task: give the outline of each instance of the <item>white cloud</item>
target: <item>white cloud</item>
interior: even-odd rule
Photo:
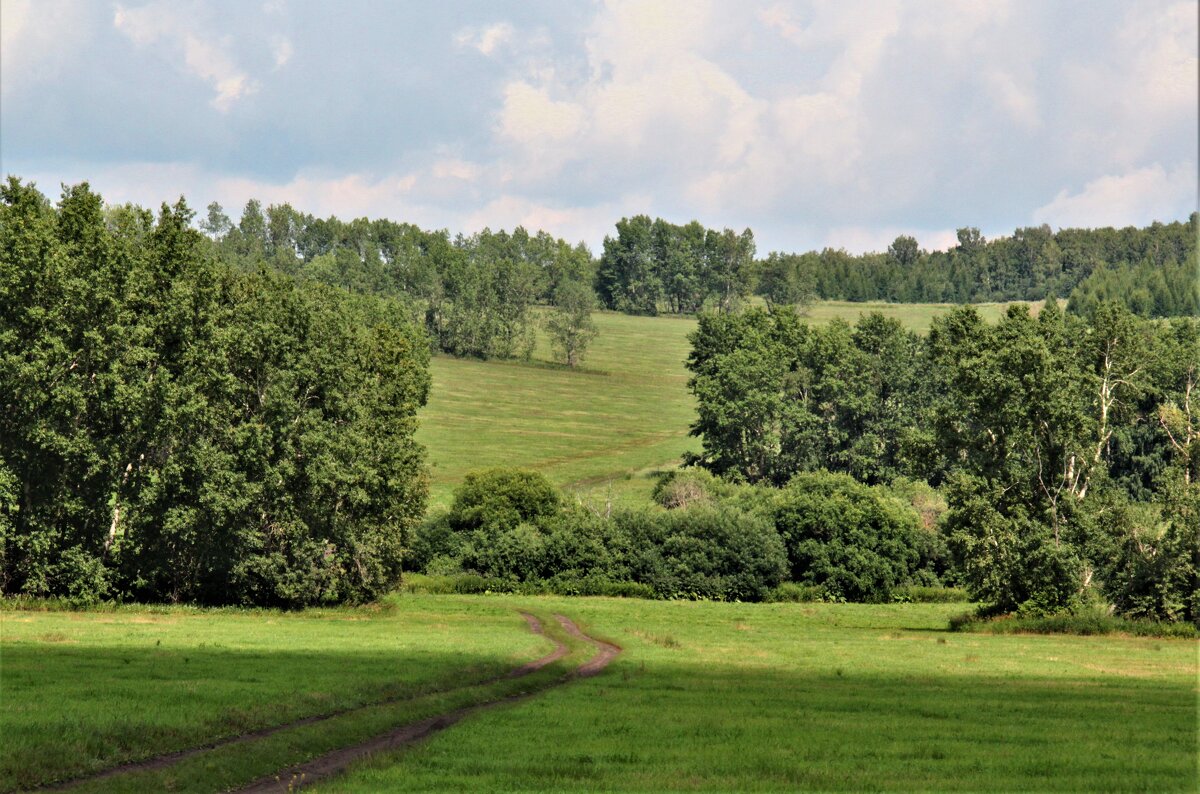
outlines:
[[[127,8],[118,4],[114,10],[113,25],[137,46],[146,47],[161,43],[171,51],[182,55],[185,69],[211,86],[215,93],[210,103],[218,112],[227,113],[237,101],[258,91],[258,83],[236,64],[231,54],[228,40],[202,36],[194,30],[195,26],[184,6],[162,3],[156,3],[136,8]]]
[[[499,22],[483,28],[467,27],[460,30],[454,37],[455,43],[460,47],[470,47],[489,57],[502,46],[512,41],[515,31],[512,25],[507,22]]]
[[[1032,213],[1034,223],[1046,223],[1059,227],[1086,227],[1144,225],[1156,220],[1165,222],[1180,219],[1197,208],[1197,167],[1195,162],[1187,161],[1167,170],[1158,164],[1115,175],[1106,175],[1088,182],[1078,193],[1061,190],[1053,200]]]
[[[505,90],[505,97],[500,119],[500,131],[506,137],[520,144],[529,146],[540,145],[547,141],[560,141],[578,133],[584,122],[584,110],[577,105],[567,102],[558,102],[551,99],[545,89],[536,88],[522,81],[509,83]]]

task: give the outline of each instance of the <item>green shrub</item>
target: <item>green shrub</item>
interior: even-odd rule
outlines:
[[[541,519],[552,517],[558,513],[562,500],[557,490],[544,475],[538,472],[513,468],[494,468],[467,474],[463,482],[455,491],[448,518],[450,525],[458,531],[482,529],[494,531],[513,528],[523,522],[535,523]]]
[[[922,552],[930,540],[912,509],[887,495],[884,491],[861,484],[848,475],[819,472],[797,475],[779,495],[774,516],[775,525],[787,549],[792,582],[823,587],[830,595],[850,601],[881,602],[890,600],[894,589],[913,580],[921,570]]]
[[[631,511],[614,514],[614,520],[629,538],[628,561],[632,580],[649,584],[663,598],[705,598],[721,600],[761,600],[784,579],[787,567],[786,551],[769,520],[729,507],[696,506],[690,509],[659,513]]]
[[[968,592],[964,588],[914,585],[904,585],[893,591],[892,598],[893,602],[902,603],[952,603],[967,602],[971,600]]]
[[[966,613],[951,619],[949,625],[950,631],[967,631],[1000,634],[1023,633],[1089,635],[1122,634],[1145,637],[1188,638],[1200,637],[1200,629],[1189,623],[1131,619],[1116,615],[1111,615],[1092,610],[1075,613],[1063,613],[1043,616],[1025,617],[1006,615],[988,618],[977,613]]]

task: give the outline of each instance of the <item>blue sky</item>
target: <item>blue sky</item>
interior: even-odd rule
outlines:
[[[0,165],[56,196],[59,183],[86,179],[110,201],[154,205],[184,194],[197,209],[216,199],[235,217],[250,196],[324,215],[386,217],[459,232],[524,224],[597,247],[619,217],[639,213],[755,230],[761,252],[834,246],[856,251],[884,248],[898,233],[912,233],[930,249],[949,245],[955,228],[974,224],[993,236],[1023,225],[1136,225],[1184,218],[1197,207],[1197,4],[1184,2],[946,0],[846,2],[621,1],[407,2],[0,0]]]

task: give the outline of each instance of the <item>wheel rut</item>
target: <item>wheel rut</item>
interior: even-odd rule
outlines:
[[[556,613],[555,618],[568,634],[594,646],[597,652],[587,661],[549,686],[532,691],[519,693],[457,709],[397,728],[373,739],[328,753],[304,764],[289,768],[281,773],[260,779],[235,791],[242,792],[288,792],[342,773],[350,765],[375,753],[400,749],[412,745],[433,734],[448,728],[470,715],[500,706],[524,701],[555,686],[560,686],[572,680],[596,675],[612,662],[620,652],[620,647],[584,634],[572,620]],[[526,619],[532,627],[537,619],[526,613]],[[566,646],[561,644],[559,658],[567,653]]]
[[[251,742],[293,729],[315,724],[369,708],[392,705],[428,695],[448,694],[465,689],[491,685],[528,676],[565,657],[569,652],[567,645],[552,637],[548,637],[556,646],[550,653],[526,663],[500,676],[456,687],[391,698],[309,717],[138,761],[120,765],[92,774],[29,789],[38,792],[57,792],[131,773],[163,770],[183,761],[217,749]],[[470,714],[504,704],[518,702],[541,692],[542,688],[468,706],[398,727],[371,740],[330,752],[280,773],[259,779],[236,791],[288,791],[324,779],[343,770],[350,764],[373,753],[404,747],[451,726]],[[598,651],[588,661],[550,686],[558,686],[574,678],[592,676],[604,669],[621,650],[616,646],[587,636],[566,616],[554,615],[567,634],[593,645]],[[531,633],[545,635],[544,626],[535,615],[521,611]]]

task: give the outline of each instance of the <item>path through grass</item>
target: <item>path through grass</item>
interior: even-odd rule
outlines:
[[[174,608],[123,608],[107,612],[1,612],[0,679],[3,707],[0,711],[0,792],[62,779],[300,719],[393,698],[409,698],[488,680],[548,651],[551,643],[529,633],[522,617],[508,605],[486,600],[447,602],[409,596],[387,600],[378,608],[313,610],[298,613]],[[316,726],[316,735],[330,726]]]
[[[1103,637],[991,636],[946,633],[946,619],[962,605],[754,605],[590,599],[534,599],[543,608],[569,610],[588,630],[624,645],[623,656],[599,678],[545,694],[521,706],[490,712],[403,754],[370,761],[349,776],[321,787],[323,791],[454,790],[656,791],[661,790],[988,790],[1195,791],[1197,786],[1197,642]]]

